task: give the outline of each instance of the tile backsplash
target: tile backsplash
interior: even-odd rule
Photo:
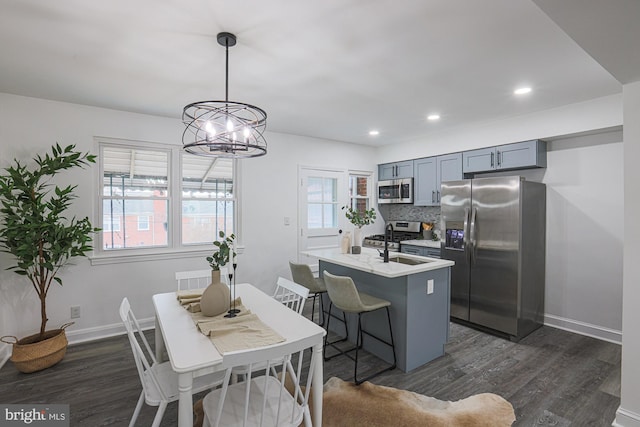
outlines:
[[[435,224],[436,233],[439,233],[441,212],[440,207],[427,207],[415,206],[411,204],[382,204],[378,206],[378,210],[385,221],[411,221],[430,222]]]

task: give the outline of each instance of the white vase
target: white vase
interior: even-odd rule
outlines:
[[[359,254],[361,250],[362,240],[361,232],[361,228],[357,226],[354,230],[354,237],[353,242],[352,253],[357,254]]]
[[[230,290],[225,284],[220,281],[220,270],[212,270],[212,280],[210,285],[205,290],[202,295],[200,302],[200,306],[202,314],[209,317],[217,316],[228,311],[230,307]]]

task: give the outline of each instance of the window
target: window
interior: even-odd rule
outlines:
[[[307,199],[308,204],[307,206],[308,214],[307,227],[310,229],[330,228],[337,227],[337,214],[338,210],[337,189],[337,179],[325,177],[315,177],[311,176],[308,178]]]
[[[165,247],[169,246],[168,224],[169,202],[169,165],[170,151],[111,146],[103,146],[101,150],[101,161],[103,173],[102,200],[103,218],[117,219],[118,227],[103,227],[103,250],[109,250],[119,248],[127,249],[136,248]],[[153,215],[154,221],[150,226],[152,232],[139,233],[138,218],[142,215]]]
[[[199,157],[182,152],[181,147],[177,147],[126,141],[99,139],[99,156],[101,180],[99,215],[102,219],[101,248],[103,252],[127,249],[145,253],[156,253],[183,249],[199,245],[207,245],[216,239],[220,230],[233,234],[234,226],[236,198],[234,188],[234,160],[227,159]]]
[[[103,231],[116,231],[116,232],[120,231],[120,217],[118,216],[105,215],[104,217],[103,215],[103,228],[102,226]]]
[[[182,243],[186,245],[209,243],[217,237],[221,229],[227,235],[233,232],[234,208],[233,163],[231,159],[213,159],[186,154],[182,155],[182,218],[181,222],[182,232]]]
[[[148,231],[150,230],[149,223],[149,216],[147,215],[139,215],[138,218],[138,228],[137,226],[138,231]]]
[[[371,207],[371,173],[351,173],[349,176],[349,204],[353,209],[362,213]]]

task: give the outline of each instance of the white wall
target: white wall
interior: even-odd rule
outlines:
[[[637,242],[640,238],[640,222],[637,215],[640,210],[640,168],[636,165],[640,155],[640,81],[623,86],[624,108],[624,190],[625,197],[624,222],[625,229],[624,256],[623,344],[622,348],[621,403],[616,415],[615,426],[636,427],[640,426],[640,359],[640,313],[638,309],[640,302],[640,246]]]
[[[287,260],[296,258],[297,238],[297,182],[298,164],[372,170],[375,166],[373,149],[350,144],[270,133],[267,137],[270,152],[263,158],[243,160],[241,167],[242,193],[242,243],[246,249],[239,259],[238,280],[251,282],[269,290],[279,274],[290,278]],[[56,142],[62,145],[75,144],[81,151],[94,151],[94,135],[168,144],[180,144],[182,124],[180,120],[156,117],[23,97],[0,93],[0,168],[7,167],[14,157],[27,161]],[[81,306],[82,317],[67,330],[72,341],[113,333],[120,327],[116,309],[124,295],[129,298],[139,318],[152,317],[151,294],[175,290],[174,271],[208,268],[203,257],[92,266],[88,259],[78,259],[61,275],[65,285],[61,288],[54,284],[48,299],[49,327],[56,327],[68,321],[72,304]],[[22,277],[5,270],[10,264],[10,256],[0,253],[0,335],[23,336],[37,332],[39,324],[38,301],[32,288]],[[78,198],[72,210],[75,215],[92,217],[96,188],[94,170],[70,170],[62,175],[60,181],[78,184]],[[284,216],[291,217],[291,226],[283,226]]]
[[[620,126],[622,122],[622,98],[616,95],[587,102],[489,123],[471,125],[430,136],[421,141],[379,148],[378,161],[401,160],[539,138],[549,140],[546,169],[519,171],[514,173],[547,184],[547,243],[546,266],[545,323],[558,327],[616,342],[621,342],[622,316],[623,192],[623,148]],[[550,138],[568,134],[575,136],[563,138]]]
[[[548,145],[546,170],[529,170],[518,173],[527,179],[545,183],[547,187],[547,203],[545,323],[551,325],[620,343],[622,326],[622,264],[624,235],[623,218],[623,147],[621,130],[596,135],[582,136],[552,141]]]

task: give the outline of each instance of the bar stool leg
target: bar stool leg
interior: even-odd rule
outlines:
[[[331,314],[332,304],[334,303],[330,302],[328,314],[326,319],[327,319],[326,329],[327,333],[324,338],[323,355],[323,360],[327,361],[335,357],[346,353],[353,350],[352,349],[345,351],[339,349],[335,344],[349,340],[348,339],[349,333],[346,318],[346,314],[342,311],[343,317],[342,321],[345,328],[345,337],[331,342],[328,341],[329,331],[330,318],[335,317],[340,320],[337,316]],[[335,348],[338,352],[337,354],[327,357],[326,354],[326,350],[327,346],[331,346]]]
[[[311,320],[313,323],[314,319],[315,308],[316,302],[316,298],[318,294],[319,293],[315,293],[313,294],[312,307]]]
[[[362,329],[360,317],[362,313],[358,313],[358,325],[357,340],[355,350],[355,358],[354,381],[356,385],[358,385],[384,372],[392,370],[396,368],[397,362],[390,317],[389,306],[385,307],[387,314],[391,342],[387,342],[379,337],[367,332]],[[363,333],[391,347],[393,355],[393,364],[390,366],[374,373],[362,379],[357,379],[358,350],[363,344]]]

